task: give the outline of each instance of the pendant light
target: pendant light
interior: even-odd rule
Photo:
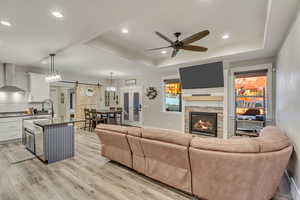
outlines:
[[[60,74],[56,71],[55,72],[54,61],[55,54],[49,54],[51,60],[50,69],[50,73],[46,76],[45,80],[48,82],[57,82],[62,80],[62,78]]]
[[[115,92],[116,90],[117,89],[113,86],[113,82],[112,75],[113,77],[113,72],[111,72],[110,75],[110,87],[109,85],[106,89],[106,91],[110,91]]]

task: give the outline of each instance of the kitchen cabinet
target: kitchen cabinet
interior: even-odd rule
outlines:
[[[29,73],[30,90],[30,94],[29,101],[32,102],[41,102],[45,100],[45,99],[49,99],[50,95],[50,87],[49,83],[45,81],[45,79],[46,75],[42,74],[33,73]]]
[[[19,139],[22,137],[22,118],[2,118],[4,119],[0,119],[0,142],[2,141],[6,141],[10,140]]]

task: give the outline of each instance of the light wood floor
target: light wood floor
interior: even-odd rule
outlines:
[[[86,132],[82,131],[76,134],[76,156],[71,159],[47,165],[37,159],[29,160],[16,164],[11,165],[5,155],[5,150],[13,148],[20,148],[20,143],[0,145],[0,200],[99,200],[185,200],[192,199],[192,197],[175,190],[137,173],[114,162],[110,162],[100,155],[100,144],[98,139],[94,133]]]

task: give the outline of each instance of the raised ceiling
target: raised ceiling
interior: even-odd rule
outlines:
[[[51,52],[57,52],[57,68],[62,71],[70,71],[93,76],[108,76],[112,70],[118,76],[138,75],[155,70],[159,67],[179,65],[186,65],[192,62],[214,58],[223,58],[248,53],[259,52],[258,56],[264,55],[273,56],[276,52],[293,17],[298,4],[298,0],[228,0],[224,1],[218,0],[166,0],[162,1],[156,0],[126,0],[95,0],[91,1],[79,0],[66,1],[60,0],[47,1],[35,0],[20,1],[16,0],[0,0],[0,20],[6,20],[12,23],[11,27],[0,26],[0,61],[13,63],[21,65],[41,67],[49,67],[41,62]],[[173,38],[173,32],[182,32],[182,38],[206,29],[210,30],[211,34],[206,38],[195,43],[210,48],[207,53],[198,53],[182,50],[176,58],[171,59],[169,50],[166,54],[145,51],[149,49],[168,45],[165,41],[155,35],[153,31],[159,31]],[[50,13],[55,10],[61,11],[64,15],[63,19],[54,18]],[[226,40],[221,39],[224,34],[229,34],[230,38]],[[120,32],[124,28],[129,29],[127,35]]]

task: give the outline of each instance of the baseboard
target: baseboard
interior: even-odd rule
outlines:
[[[290,194],[292,198],[292,200],[300,200],[300,193],[299,189],[296,184],[293,178],[289,176],[287,172],[285,172],[285,176],[286,176],[289,183],[289,186]]]

